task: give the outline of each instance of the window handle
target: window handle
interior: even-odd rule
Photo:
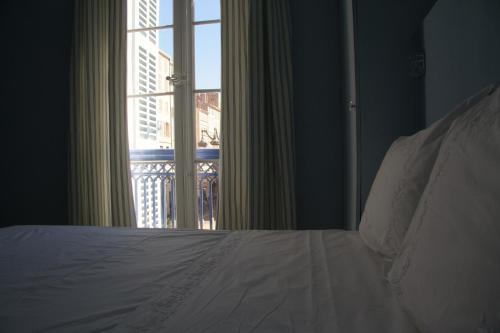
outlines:
[[[357,106],[356,105],[354,101],[349,101],[348,108],[350,109],[348,110],[352,112],[356,111]]]
[[[183,73],[175,73],[166,77],[166,80],[170,81],[175,86],[179,86],[185,84],[186,80],[186,75]]]

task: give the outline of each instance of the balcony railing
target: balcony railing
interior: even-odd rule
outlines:
[[[131,150],[130,154],[131,166],[131,174],[136,215],[138,227],[157,228],[173,228],[177,227],[176,219],[175,172],[174,149],[148,149],[146,150]],[[199,229],[216,229],[218,205],[218,169],[219,149],[198,149],[196,163],[197,177],[196,181],[197,187],[197,212]]]

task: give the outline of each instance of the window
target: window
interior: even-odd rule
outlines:
[[[219,157],[221,101],[220,81],[221,77],[220,12],[220,0],[128,0],[127,91],[128,124],[133,190],[138,227],[178,227],[214,229],[217,221],[218,161]]]

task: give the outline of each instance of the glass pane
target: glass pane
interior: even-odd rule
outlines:
[[[137,150],[154,149],[158,150],[165,149],[172,149],[175,147],[174,126],[174,96],[149,96],[147,97],[137,97],[129,98],[127,103],[129,146],[130,150]],[[164,155],[167,152],[159,152]]]
[[[220,28],[220,24],[210,24],[195,26],[195,85],[196,89],[220,89],[221,75],[221,51]]]
[[[175,144],[174,127],[174,95],[164,96],[143,96],[129,97],[127,101],[128,128],[133,194],[138,227],[153,228],[176,228],[175,168],[174,151]],[[127,57],[127,91],[129,95],[165,93],[173,93],[175,87],[165,78],[173,73],[173,28],[128,32]],[[146,28],[162,25],[172,24],[172,0],[128,0],[128,29]]]
[[[196,162],[197,174],[197,203],[198,229],[216,229],[218,214],[218,178],[219,164],[218,160],[205,160]]]
[[[200,21],[213,20],[220,19],[220,0],[194,0],[194,21]]]
[[[175,227],[175,173],[174,148],[175,144],[174,135],[174,96],[160,96],[158,97],[142,97],[128,98],[128,126],[132,182],[135,207],[138,227],[157,228],[166,228]]]
[[[128,33],[127,56],[127,91],[128,95],[155,93],[173,92],[173,84],[165,78],[173,73],[173,32],[171,28],[166,29]]]
[[[134,155],[131,155],[131,164],[132,186],[135,209],[136,215],[137,227],[142,228],[175,228],[176,226],[175,176],[175,165],[174,161],[146,161],[139,158],[134,159]]]
[[[204,93],[195,93],[195,137],[197,149],[219,149],[220,141],[219,132],[220,134],[220,125],[221,113],[220,104],[221,94],[218,92],[208,92]],[[211,159],[215,159],[219,157],[204,156]],[[209,152],[205,152],[206,155]]]
[[[173,61],[174,53],[174,44],[173,29],[171,28],[165,28],[167,29],[162,29],[158,30],[159,34],[159,50],[164,53],[167,56]]]
[[[173,0],[128,0],[127,4],[128,8],[128,15],[127,19],[128,25],[128,29],[137,29],[169,25],[173,24]]]

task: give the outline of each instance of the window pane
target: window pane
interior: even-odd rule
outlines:
[[[220,24],[210,24],[195,26],[195,85],[196,89],[220,89],[221,75],[221,52],[220,29]]]
[[[173,0],[128,0],[127,4],[128,8],[128,29],[135,29],[169,25],[173,24]]]
[[[174,134],[174,101],[173,96],[150,96],[148,97],[140,97],[128,98],[128,104],[127,106],[128,120],[129,149],[173,149],[175,145]]]
[[[195,125],[197,148],[197,161],[196,165],[197,171],[197,203],[198,229],[215,229],[217,224],[218,200],[218,184],[220,132],[220,102],[221,94],[217,92],[195,93],[195,115],[196,127]]]
[[[219,149],[220,141],[219,132],[220,134],[220,116],[221,112],[220,105],[221,94],[218,92],[208,92],[204,93],[196,93],[195,96],[195,137],[197,149]],[[208,159],[211,156],[207,156]]]
[[[128,95],[156,93],[173,92],[173,84],[165,78],[173,73],[173,59],[171,55],[173,51],[173,44],[172,29],[166,29],[128,33],[127,78],[127,91]],[[155,43],[151,39],[151,35],[156,38]]]
[[[173,96],[163,96],[153,97],[140,97],[128,98],[128,127],[132,181],[134,201],[138,227],[159,228],[175,227],[175,185],[174,136],[174,101]]]
[[[159,47],[160,51],[164,53],[173,61],[174,52],[173,49],[173,29],[171,28],[165,28],[167,29],[163,29],[159,30]]]
[[[219,164],[218,160],[205,160],[196,162],[197,174],[197,197],[198,203],[197,202],[198,229],[216,229],[218,213],[218,178]]]
[[[194,21],[200,21],[220,19],[220,0],[194,0]]]
[[[176,228],[176,216],[175,212],[176,208],[175,191],[175,164],[173,160],[168,160],[148,161],[143,159],[140,154],[135,154],[131,152],[131,161],[132,189],[136,215],[137,227],[142,228]]]
[[[159,20],[160,26],[167,25],[171,25],[174,23],[173,16],[173,0],[160,0],[159,3]]]

